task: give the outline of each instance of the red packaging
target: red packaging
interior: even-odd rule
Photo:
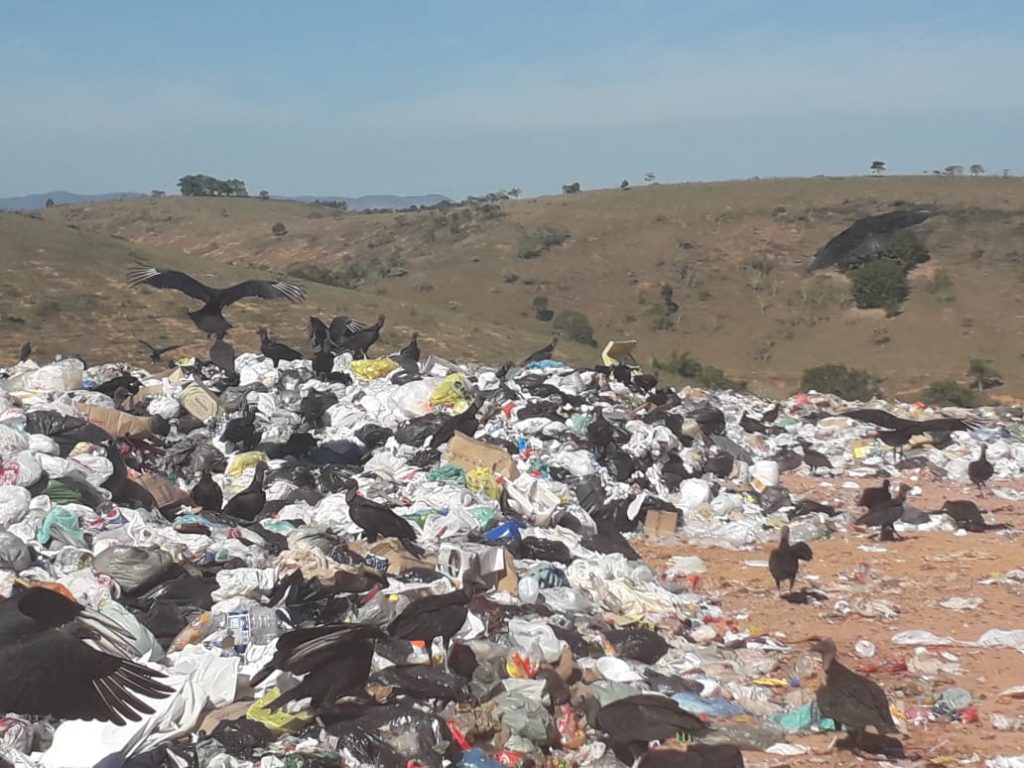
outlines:
[[[979,717],[977,707],[969,706],[959,712],[961,722],[966,723],[973,723],[978,722]]]
[[[515,751],[504,749],[496,753],[493,757],[494,761],[503,766],[507,766],[510,768],[517,768],[525,762],[526,756],[522,753]]]

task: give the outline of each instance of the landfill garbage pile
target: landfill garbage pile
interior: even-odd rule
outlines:
[[[775,405],[744,394],[658,388],[649,380],[610,375],[609,369],[576,370],[547,359],[498,371],[431,358],[418,365],[338,355],[331,375],[314,374],[309,360],[280,361],[243,353],[230,371],[190,359],[160,374],[110,364],[86,370],[75,358],[40,367],[28,360],[2,373],[0,394],[0,594],[0,672],[9,691],[0,694],[0,761],[15,766],[462,766],[743,765],[738,749],[792,756],[807,751],[791,735],[848,726],[863,751],[903,756],[899,740],[823,716],[829,702],[815,694],[820,651],[831,681],[843,667],[827,643],[811,648],[735,627],[716,596],[702,591],[704,565],[691,544],[739,549],[771,546],[784,525],[794,541],[813,542],[851,526],[853,507],[792,496],[780,482],[780,474],[843,471],[848,477],[894,471],[890,448],[870,437],[872,426],[836,414],[849,406],[831,397],[802,395]],[[987,444],[995,479],[1020,475],[1024,452],[1019,411],[980,411],[971,429],[912,440],[900,471],[935,474],[965,484],[981,443]],[[99,637],[119,659],[126,700],[97,677],[104,719],[63,716],[79,694],[80,643]],[[928,715],[958,718],[972,702],[962,689],[949,689]],[[81,615],[45,620],[36,607],[40,587],[62,597],[40,602],[84,607]],[[949,515],[914,515],[908,507],[894,529],[958,527]],[[639,552],[644,535],[674,543],[674,557],[650,564]],[[60,638],[66,655],[12,639],[16,631]],[[7,680],[31,681],[30,692],[16,692]],[[20,599],[22,623],[15,628],[11,610]],[[93,628],[73,637],[59,625]]]

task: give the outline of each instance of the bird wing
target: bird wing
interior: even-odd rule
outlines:
[[[915,422],[911,422],[913,425],[913,431],[920,433],[927,432],[937,432],[969,430],[977,426],[978,422],[970,419],[948,418],[940,418]]]
[[[347,316],[341,315],[333,318],[330,324],[329,331],[331,336],[337,343],[358,332],[366,329],[368,325]]]
[[[178,344],[173,345],[153,350],[156,355],[162,355],[175,350],[179,349],[184,345]]]
[[[790,546],[790,551],[796,559],[806,561],[811,561],[813,558],[813,554],[809,545],[805,542],[796,542]]]
[[[312,346],[314,350],[324,351],[327,343],[331,338],[330,331],[325,323],[317,317],[311,316],[307,328],[307,334]]]
[[[156,680],[164,674],[136,663],[94,650],[70,635],[59,630],[45,630],[18,643],[0,646],[0,674],[4,682],[0,689],[0,710],[29,715],[48,715],[60,718],[105,720],[122,726],[126,721],[138,721],[142,714],[153,714],[153,708],[140,698],[165,698],[173,690]]]
[[[871,423],[884,428],[892,430],[899,430],[908,428],[908,426],[912,428],[916,422],[903,419],[880,409],[856,409],[852,410],[844,411],[838,415],[867,423]]]
[[[137,267],[129,270],[127,274],[129,285],[134,287],[144,283],[156,288],[177,290],[193,298],[207,302],[215,295],[215,291],[183,272],[170,270],[164,271],[149,267]]]
[[[153,353],[156,354],[157,350],[153,345],[146,341],[137,337],[135,337],[138,342],[147,348]]]
[[[286,299],[293,302],[298,302],[305,298],[306,292],[304,288],[290,283],[259,280],[250,280],[236,284],[225,289],[219,294],[224,307],[245,298],[280,299]]]
[[[895,728],[888,699],[884,691],[877,683],[854,672],[834,661],[830,666],[826,676],[827,686],[839,692],[848,700],[847,706],[852,702],[865,714],[872,713],[883,723]],[[844,724],[857,726],[857,723],[843,720]],[[873,723],[873,718],[864,717],[868,724]]]
[[[306,674],[318,668],[340,655],[350,655],[352,644],[370,641],[384,636],[379,629],[371,625],[351,623],[293,630],[279,637],[273,659],[250,680],[253,685],[258,685],[275,669],[297,674]]]

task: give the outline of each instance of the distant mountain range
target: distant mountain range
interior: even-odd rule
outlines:
[[[360,210],[385,208],[394,209],[414,206],[431,206],[451,199],[439,194],[428,194],[415,196],[381,195],[369,195],[352,198],[348,197],[311,196],[307,195],[284,198],[300,202],[311,203],[317,200],[325,202],[337,202],[344,201],[347,205],[349,210]]]
[[[350,210],[361,210],[383,208],[405,208],[413,206],[430,206],[450,199],[437,193],[417,196],[381,195],[371,195],[356,197],[314,196],[308,195],[278,198],[300,202],[311,203],[316,200],[332,202],[344,201]],[[146,196],[141,193],[113,193],[86,195],[60,191],[56,191],[0,199],[0,210],[36,210],[44,208],[49,198],[57,205],[88,203]]]
[[[77,204],[98,201],[116,200],[123,198],[144,196],[140,193],[112,193],[89,195],[84,195],[60,191],[32,194],[18,197],[0,198],[0,210],[34,210],[44,208],[48,199],[52,199],[56,205],[70,204]]]

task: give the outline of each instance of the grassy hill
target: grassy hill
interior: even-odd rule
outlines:
[[[48,361],[57,353],[78,353],[91,363],[124,359],[148,364],[148,356],[133,337],[141,337],[154,344],[185,343],[182,353],[206,354],[210,345],[184,313],[199,304],[179,293],[148,288],[130,289],[124,283],[125,270],[140,260],[165,268],[185,270],[202,281],[220,286],[251,277],[277,277],[273,272],[235,265],[158,246],[137,245],[118,237],[68,226],[33,215],[0,213],[0,361],[11,364],[24,340],[32,340],[37,360]],[[508,344],[505,329],[444,307],[422,306],[315,283],[304,283],[310,293],[306,302],[296,305],[281,301],[243,300],[224,311],[235,327],[230,339],[239,351],[258,349],[256,330],[262,323],[270,327],[274,337],[306,351],[305,328],[309,315],[343,313],[373,319],[382,310],[388,315],[380,346],[382,353],[405,345],[413,328],[421,331],[421,344],[426,353],[464,349],[481,357],[497,343]],[[551,339],[546,330],[529,334],[515,344],[515,354],[522,355]]]
[[[805,368],[826,362],[843,362],[883,376],[886,394],[906,397],[935,379],[962,376],[971,357],[991,358],[1007,382],[1000,392],[1024,394],[1024,360],[1021,356],[1024,272],[1024,179],[923,177],[825,178],[650,186],[438,210],[388,214],[344,213],[303,204],[251,199],[144,199],[53,208],[31,223],[58,238],[102,234],[75,251],[81,259],[101,244],[125,253],[80,278],[83,293],[101,286],[111,301],[156,318],[175,318],[173,327],[194,336],[179,318],[190,302],[182,296],[129,293],[116,286],[121,271],[112,265],[134,247],[157,265],[201,264],[199,274],[222,279],[240,268],[307,275],[358,291],[319,285],[311,304],[368,317],[383,307],[400,323],[432,335],[437,350],[499,362],[549,338],[553,326],[535,318],[534,301],[545,299],[553,312],[581,311],[591,320],[597,339],[638,337],[642,360],[686,352],[768,392],[793,389]],[[858,217],[909,205],[925,205],[942,213],[915,229],[932,253],[932,260],[911,273],[912,294],[902,314],[887,319],[881,311],[851,308],[847,278],[834,272],[808,274],[804,269],[819,246]],[[261,312],[280,336],[294,340],[285,327],[292,316],[310,314],[312,305],[289,315],[257,303],[238,306],[229,314],[242,340]],[[593,361],[593,349],[566,346],[571,361]],[[670,286],[678,312],[664,313],[663,286]],[[508,341],[513,325],[531,341]],[[284,224],[286,235],[271,234],[275,223]]]

